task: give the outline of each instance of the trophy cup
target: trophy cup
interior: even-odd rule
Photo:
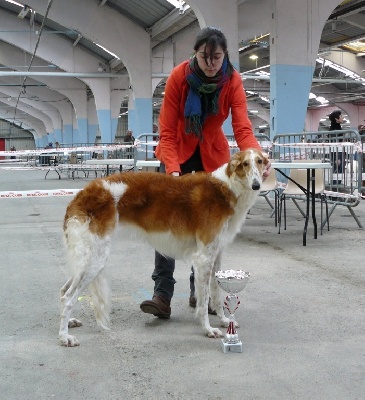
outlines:
[[[229,324],[224,339],[222,339],[222,349],[224,353],[230,352],[242,352],[242,343],[239,339],[235,326],[235,318],[234,313],[240,304],[239,298],[236,294],[244,289],[248,281],[250,274],[241,270],[227,270],[225,271],[219,271],[215,273],[216,278],[221,289],[228,293],[228,294],[224,302],[224,307],[229,313]]]

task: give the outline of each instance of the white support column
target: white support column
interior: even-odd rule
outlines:
[[[129,92],[128,85],[129,87],[129,79],[127,75],[123,77],[114,79],[111,80],[111,93],[110,97],[111,107],[111,125],[113,141],[115,139],[120,111],[121,105],[124,98]]]
[[[272,8],[270,30],[270,68],[271,78],[270,97],[271,135],[273,136],[278,133],[294,133],[303,131],[308,103],[309,94],[322,30],[325,22],[332,11],[339,2],[335,0],[306,0],[293,2],[292,0],[272,0]],[[293,36],[293,26],[296,32]]]
[[[85,80],[88,84],[92,90],[94,95],[101,137],[101,143],[114,143],[114,138],[112,130],[111,117],[111,96],[110,79],[100,78],[93,78]]]
[[[96,138],[98,130],[98,119],[96,110],[96,106],[95,102],[93,98],[92,98],[87,101],[88,122],[88,143],[95,144],[96,142]]]
[[[127,18],[107,7],[99,7],[98,2],[91,2],[87,0],[64,0],[60,2],[54,2],[50,11],[50,18],[59,23],[79,32],[87,37],[92,38],[99,44],[105,47],[119,57],[127,68],[134,94],[136,115],[138,124],[136,134],[152,130],[152,102],[151,67],[151,42],[149,33]],[[46,5],[43,0],[30,0],[27,4],[37,12],[44,14]],[[101,110],[103,125],[101,129],[105,134],[111,136],[110,129],[106,120],[110,114],[110,107],[108,112],[106,109]],[[83,18],[79,19],[81,14]]]

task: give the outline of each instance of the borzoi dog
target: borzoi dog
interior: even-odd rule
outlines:
[[[193,262],[195,273],[197,296],[197,314],[207,337],[222,337],[222,332],[217,328],[211,328],[208,317],[208,302],[211,297],[212,307],[216,310],[222,326],[228,326],[228,319],[224,316],[219,288],[213,273],[220,269],[221,254],[224,247],[234,239],[246,217],[247,213],[257,198],[268,159],[261,151],[253,148],[234,154],[230,161],[212,173],[197,173],[176,177],[160,173],[142,172],[118,174],[94,180],[75,196],[68,206],[64,221],[64,236],[70,263],[74,270],[74,274],[61,289],[61,318],[59,338],[62,345],[71,347],[79,344],[76,338],[68,333],[68,328],[81,325],[80,321],[70,317],[74,304],[86,288],[90,288],[97,324],[109,330],[110,298],[107,282],[103,271],[108,256],[112,234],[118,226],[124,227],[142,237],[160,253],[176,259],[187,259]]]

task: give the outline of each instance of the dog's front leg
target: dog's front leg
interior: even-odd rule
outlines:
[[[204,331],[208,337],[215,338],[223,336],[222,332],[217,328],[212,328],[209,321],[208,312],[209,297],[210,295],[209,291],[210,279],[213,266],[214,258],[210,257],[203,253],[200,253],[195,255],[193,263],[194,267],[195,275],[195,281],[197,301],[196,314],[200,321]]]
[[[222,252],[220,251],[215,259],[211,275],[210,284],[210,291],[211,307],[215,310],[220,321],[220,325],[223,327],[228,327],[229,323],[229,318],[225,316],[223,308],[222,293],[221,289],[219,287],[217,280],[215,276],[215,272],[219,271],[221,268],[221,264]]]

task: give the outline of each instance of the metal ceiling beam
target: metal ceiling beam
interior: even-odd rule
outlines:
[[[0,77],[20,76],[39,77],[64,77],[87,78],[119,78],[128,74],[101,73],[99,72],[93,73],[82,73],[60,72],[30,72],[8,71],[0,72]]]
[[[30,72],[8,71],[0,72],[0,77],[20,76],[39,77],[64,77],[87,78],[117,78],[128,75],[127,74],[101,73],[81,73],[59,72]],[[335,83],[347,84],[349,83],[362,85],[360,84],[364,83],[360,80],[350,79],[326,78],[327,79],[320,78],[313,78],[311,82],[317,83],[330,84]],[[270,76],[264,75],[247,75],[243,73],[241,76],[242,79],[253,80],[261,80],[270,81]],[[156,73],[151,75],[154,78],[166,78],[171,74],[163,73]]]
[[[320,83],[327,84],[327,83],[331,84],[335,83],[348,84],[348,83],[355,84],[360,84],[358,85],[365,84],[365,83],[360,80],[350,79],[329,78],[324,79],[322,78],[313,78],[312,81],[314,83]],[[270,81],[270,76],[264,75],[247,75],[243,73],[243,75],[241,72],[241,77],[242,79],[255,80],[261,80]]]

